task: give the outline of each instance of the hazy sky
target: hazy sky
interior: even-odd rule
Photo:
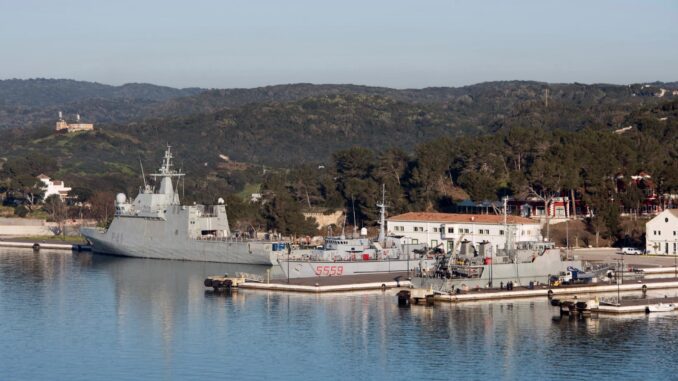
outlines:
[[[269,0],[225,1],[124,0],[106,1],[84,0],[0,0],[0,78],[69,78],[107,83],[146,82],[179,87],[245,87],[298,82],[327,83],[350,83],[396,87],[457,86],[485,81],[521,79],[555,82],[618,83],[678,80],[678,1],[590,1],[437,1]]]

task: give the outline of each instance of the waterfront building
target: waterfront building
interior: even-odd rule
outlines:
[[[650,220],[646,224],[646,252],[649,254],[670,254],[674,255],[678,254],[678,209],[666,209]]]
[[[59,180],[53,180],[49,177],[41,173],[37,178],[43,183],[43,187],[44,193],[43,200],[46,200],[49,196],[54,195],[58,195],[62,201],[66,201],[65,200],[71,188],[65,186],[63,181]]]
[[[456,242],[468,241],[475,246],[482,242],[488,242],[494,247],[501,249],[505,247],[507,240],[511,242],[536,241],[542,241],[541,225],[538,221],[513,215],[506,216],[506,225],[502,215],[462,214],[415,212],[411,212],[387,218],[387,230],[390,235],[403,236],[410,240],[410,243],[425,243],[431,247],[435,247],[443,244],[446,250],[452,249]]]

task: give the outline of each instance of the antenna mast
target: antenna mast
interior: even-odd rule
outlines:
[[[141,170],[143,182],[144,184],[144,189],[146,189],[147,185],[145,176],[142,162],[140,156],[139,158],[139,162]]]
[[[356,220],[355,205],[354,201],[354,197],[352,194],[352,203],[353,221],[353,231],[352,238],[355,238],[355,234],[357,229]]]
[[[375,204],[380,208],[380,230],[378,240],[381,243],[383,243],[385,239],[385,211],[386,207],[385,202],[385,184],[382,184],[382,201],[383,202]]]
[[[507,220],[507,210],[508,196],[505,196],[503,199],[504,224],[505,230],[505,234],[506,238],[505,247],[506,252],[508,253],[509,247],[509,232]]]

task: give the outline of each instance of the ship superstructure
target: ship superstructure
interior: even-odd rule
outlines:
[[[271,265],[275,258],[275,253],[272,249],[272,242],[268,241],[251,240],[245,237],[233,235],[230,230],[225,205],[223,199],[219,199],[216,205],[181,205],[179,195],[176,189],[183,174],[173,169],[171,147],[168,146],[163,158],[163,162],[158,172],[151,175],[156,181],[157,186],[147,185],[144,177],[144,185],[134,200],[128,201],[126,195],[121,193],[116,196],[115,205],[115,215],[108,229],[84,228],[80,231],[92,245],[95,252],[135,257],[215,262]]]

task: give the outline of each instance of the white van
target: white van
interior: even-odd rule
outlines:
[[[623,247],[621,250],[622,254],[629,255],[643,255],[642,250],[638,249],[639,248],[627,247]]]

